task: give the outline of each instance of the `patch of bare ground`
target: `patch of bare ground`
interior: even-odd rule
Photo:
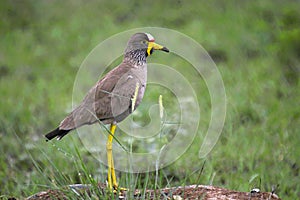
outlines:
[[[276,200],[281,199],[273,192],[263,192],[256,190],[249,192],[240,192],[218,187],[202,185],[193,185],[159,189],[155,190],[145,190],[125,191],[116,192],[112,195],[113,194],[109,195],[108,190],[105,184],[99,184],[98,188],[99,194],[102,194],[106,199],[110,199],[109,196],[113,199],[134,199],[138,200],[141,199],[157,200],[155,199],[180,200],[190,199],[213,200]],[[49,190],[40,192],[31,196],[26,199],[28,200],[51,199],[69,199],[68,194],[73,193],[81,200],[84,196],[82,195],[90,195],[95,196],[91,192],[90,186],[88,185],[77,184],[68,186],[63,190]]]

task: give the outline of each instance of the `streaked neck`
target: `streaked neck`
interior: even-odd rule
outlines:
[[[125,53],[124,57],[123,62],[125,62],[129,63],[133,65],[137,65],[140,66],[146,64],[146,51],[142,49],[136,49],[138,50],[128,51],[130,52],[125,52]]]

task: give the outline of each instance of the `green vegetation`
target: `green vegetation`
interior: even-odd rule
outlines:
[[[296,1],[211,1],[184,2],[180,1],[107,1],[103,2],[89,1],[29,1],[1,1],[0,5],[0,91],[1,95],[0,114],[0,195],[5,198],[12,197],[26,197],[39,191],[51,188],[60,188],[68,184],[104,182],[106,178],[106,167],[101,164],[84,148],[75,132],[59,142],[45,143],[44,134],[56,127],[71,107],[74,78],[80,65],[88,53],[99,43],[114,34],[138,27],[163,27],[180,31],[202,44],[216,62],[224,81],[228,102],[226,122],[218,143],[206,159],[198,159],[199,145],[209,123],[210,98],[204,83],[200,83],[202,95],[198,96],[202,113],[199,130],[199,135],[186,153],[173,164],[158,171],[158,187],[155,183],[155,172],[143,174],[133,174],[119,173],[120,185],[132,188],[148,188],[194,184],[210,184],[235,190],[248,191],[256,186],[263,191],[270,191],[273,185],[279,185],[276,192],[282,199],[297,199],[300,195],[299,173],[300,167],[300,135],[300,89],[299,85],[300,57],[300,4]],[[183,69],[186,64],[157,53],[153,59],[163,60],[171,66]],[[144,99],[157,99],[157,94],[150,89]],[[172,102],[169,98],[163,98],[168,102]],[[160,36],[152,33],[158,40]]]

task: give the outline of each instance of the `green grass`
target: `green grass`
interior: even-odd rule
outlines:
[[[0,113],[0,178],[1,182],[0,193],[4,199],[12,196],[25,197],[42,190],[61,188],[66,185],[80,183],[106,182],[106,167],[97,161],[83,146],[76,133],[70,134],[60,142],[46,143],[43,135],[57,126],[71,108],[73,84],[78,68],[88,53],[99,43],[112,35],[132,28],[150,26],[171,28],[184,33],[200,43],[213,56],[224,81],[227,97],[227,113],[224,129],[213,151],[204,159],[198,159],[199,145],[202,141],[210,119],[210,98],[204,81],[193,82],[193,86],[202,92],[198,97],[201,110],[201,119],[198,134],[190,148],[173,164],[160,170],[156,173],[136,174],[119,173],[120,185],[132,188],[157,188],[193,184],[211,184],[235,190],[246,191],[258,186],[262,191],[271,191],[272,186],[279,184],[277,194],[283,199],[297,199],[300,195],[299,177],[300,161],[300,139],[299,135],[300,123],[299,54],[299,34],[300,20],[298,13],[300,4],[291,0],[284,3],[277,1],[249,1],[245,2],[221,1],[184,3],[171,1],[155,2],[100,2],[92,1],[88,3],[81,1],[30,1],[23,2],[5,1],[0,3],[0,36],[0,90],[1,96]],[[157,62],[162,61],[188,75],[191,80],[197,80],[184,61],[165,54],[156,53],[151,60]],[[149,87],[140,111],[141,124],[150,119],[144,113],[147,107],[147,102],[157,102],[159,93]],[[172,104],[172,99],[167,97],[169,93],[163,93],[165,105]],[[127,146],[126,138],[120,134],[116,136]],[[100,194],[95,189],[93,198]],[[156,38],[159,43],[159,35],[152,33]],[[136,149],[143,149],[137,144]]]

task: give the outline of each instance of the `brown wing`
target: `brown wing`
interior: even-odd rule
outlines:
[[[135,101],[134,99],[135,106],[134,104],[134,110],[138,105],[143,95],[145,88],[145,83],[144,79],[139,76],[133,68],[120,77],[114,87],[111,93],[107,99],[106,98],[107,102],[103,101],[97,101],[95,106],[98,118],[101,120],[114,119],[114,121],[119,122],[128,116],[132,111],[132,100],[136,93]],[[106,107],[106,111],[105,115],[101,115],[104,107]],[[137,88],[137,93],[136,91]]]
[[[123,63],[111,71],[105,76],[100,80],[99,80],[95,86],[91,88],[79,106],[74,109],[60,124],[59,128],[65,130],[69,130],[77,128],[85,124],[92,124],[97,122],[97,118],[102,119],[107,119],[111,118],[112,114],[111,110],[109,107],[111,100],[111,94],[115,86],[118,82],[121,77],[129,71],[131,67]]]

